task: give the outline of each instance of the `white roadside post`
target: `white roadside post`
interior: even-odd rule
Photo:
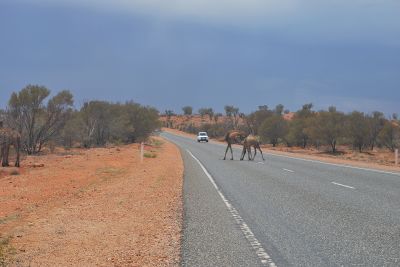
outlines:
[[[141,162],[143,162],[144,148],[144,144],[145,143],[141,142],[140,155]]]
[[[398,163],[398,149],[395,149],[395,164],[397,167]]]

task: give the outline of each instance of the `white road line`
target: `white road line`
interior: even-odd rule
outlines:
[[[303,161],[317,163],[334,166],[345,168],[349,168],[361,170],[374,172],[388,174],[393,175],[400,176],[400,172],[393,172],[385,171],[377,169],[366,168],[358,167],[353,166],[344,164],[338,164],[321,161],[301,158],[282,155],[281,155],[273,153],[264,152],[264,154],[271,155],[271,156],[288,158]],[[213,143],[220,146],[224,146],[226,145],[215,142],[211,142]],[[181,136],[187,139],[192,139],[187,137]],[[179,135],[171,134],[172,135],[178,136]]]
[[[255,236],[250,228],[246,223],[234,206],[230,203],[222,193],[213,178],[210,174],[202,164],[190,151],[191,150],[185,149],[191,156],[200,166],[214,187],[225,204],[228,210],[231,214],[247,240],[253,249],[256,253],[261,262],[265,266],[276,267],[276,264],[274,263],[269,255]]]
[[[338,183],[334,182],[330,182],[333,184],[344,187],[352,189],[355,189],[355,187],[350,186]]]
[[[257,164],[266,164],[263,162],[257,162]]]
[[[285,171],[294,173],[294,171],[292,170],[287,169],[283,168],[284,171],[285,169]]]
[[[288,158],[298,160],[310,162],[317,163],[334,166],[346,168],[349,168],[361,170],[374,172],[381,173],[389,174],[393,175],[400,176],[400,173],[385,171],[380,170],[376,169],[365,168],[352,166],[351,165],[339,164],[331,163],[315,160],[306,159],[293,157],[282,155],[271,153],[263,153],[265,154],[272,155],[272,156]]]

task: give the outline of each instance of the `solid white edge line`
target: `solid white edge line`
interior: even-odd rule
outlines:
[[[355,187],[350,186],[338,183],[334,182],[330,182],[333,184],[344,187],[352,189],[355,189]]]
[[[334,166],[346,168],[349,168],[361,170],[374,172],[388,174],[399,176],[400,176],[400,173],[396,172],[383,171],[383,170],[367,168],[359,167],[343,164],[338,164],[320,161],[319,160],[315,160],[300,158],[282,155],[268,152],[264,152],[264,154],[271,155],[271,156],[288,158],[298,160],[310,162],[317,163]],[[217,145],[223,146],[223,144],[218,143],[214,141],[210,143],[213,143]],[[188,139],[192,139],[191,138],[183,136],[181,136]],[[169,133],[173,135],[175,134]],[[178,136],[180,135],[176,135],[174,136]]]
[[[225,204],[228,210],[231,214],[237,224],[247,240],[253,249],[260,260],[262,265],[272,267],[276,267],[276,264],[274,263],[269,255],[255,236],[250,228],[246,223],[234,206],[229,202],[220,190],[215,182],[213,178],[207,170],[199,160],[192,154],[190,150],[186,149],[186,150],[190,155],[199,165],[210,181]]]

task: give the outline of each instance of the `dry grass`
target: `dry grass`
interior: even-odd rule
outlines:
[[[145,150],[151,157],[140,160],[140,148],[138,144],[116,147],[88,149],[74,149],[67,154],[46,154],[34,157],[30,156],[22,162],[19,176],[10,176],[11,168],[0,168],[5,174],[0,180],[0,258],[1,266],[111,266],[179,266],[180,259],[179,255],[182,214],[182,186],[183,166],[178,147],[156,137],[152,145],[146,145]],[[2,237],[11,237],[3,241]],[[33,167],[42,165],[41,169]]]
[[[143,156],[147,158],[155,158],[158,156],[154,153],[150,152],[145,152]]]
[[[4,267],[10,265],[12,262],[12,257],[15,253],[15,249],[10,245],[10,239],[8,238],[1,238],[0,236],[0,267]]]

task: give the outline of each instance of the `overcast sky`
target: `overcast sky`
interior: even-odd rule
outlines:
[[[333,104],[343,111],[361,110],[367,112],[379,110],[387,114],[400,113],[400,0],[334,0],[330,1],[308,0],[115,0],[0,0],[0,107],[5,107],[11,92],[19,90],[28,84],[45,85],[54,92],[64,89],[70,89],[75,97],[76,106],[89,99],[120,101],[131,100],[156,107],[161,111],[172,109],[179,113],[183,105],[190,105],[197,109],[201,107],[210,107],[222,112],[224,105],[236,105],[244,112],[254,111],[259,105],[274,106],[281,103],[291,110],[297,110],[305,103],[312,102],[316,109],[324,109]]]

